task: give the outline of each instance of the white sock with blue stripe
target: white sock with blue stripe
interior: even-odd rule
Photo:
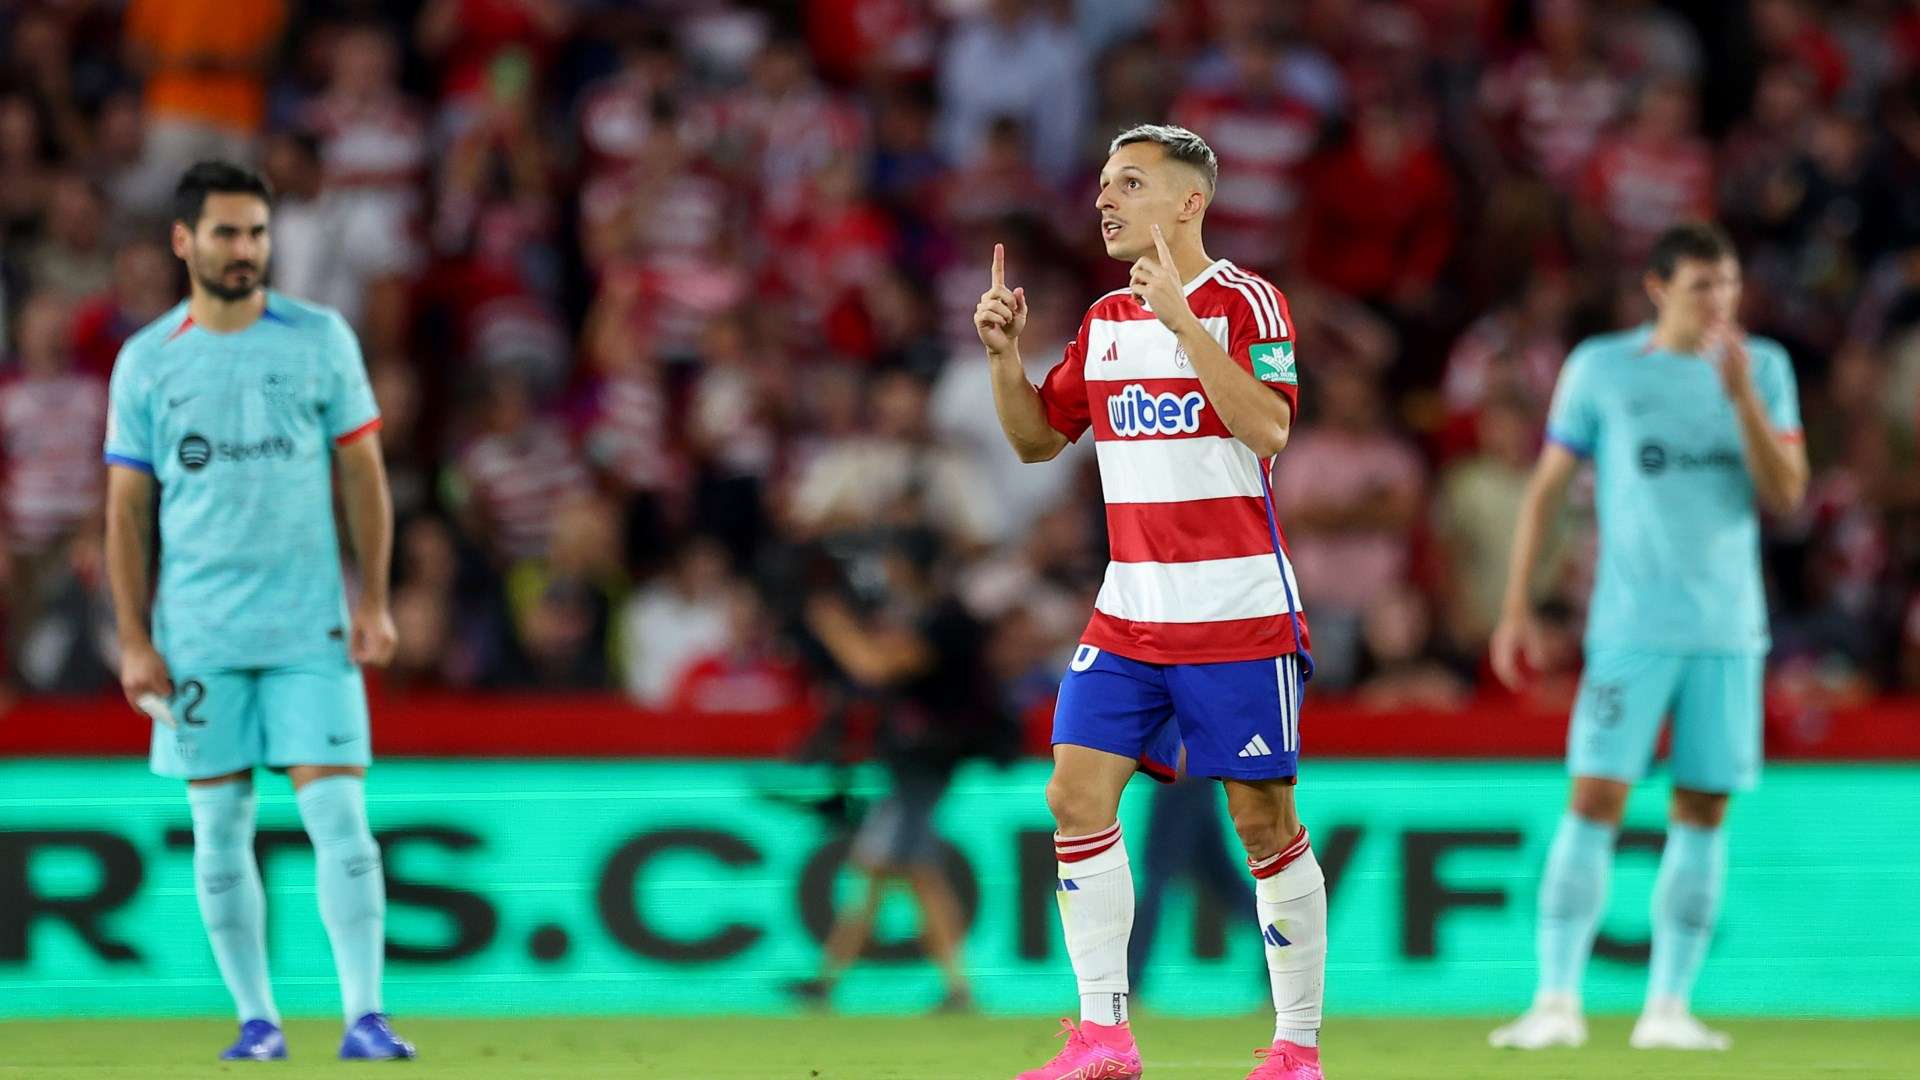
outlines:
[[[1256,879],[1256,907],[1263,938],[1276,1016],[1275,1038],[1304,1047],[1317,1047],[1317,1035],[1323,1019],[1324,975],[1327,944],[1326,894],[1323,873],[1312,851],[1305,827],[1282,851],[1260,860],[1249,859],[1249,868]]]
[[[1129,1018],[1127,956],[1135,905],[1135,893],[1126,849],[1118,822],[1093,834],[1072,837],[1055,834],[1059,883],[1056,893],[1065,939],[1080,991],[1082,1021],[1105,1025],[1125,1024]]]

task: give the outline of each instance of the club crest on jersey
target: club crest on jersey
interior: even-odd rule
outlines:
[[[1206,403],[1200,391],[1154,394],[1138,383],[1128,385],[1107,399],[1107,408],[1112,429],[1117,437],[1126,438],[1144,435],[1190,434],[1199,430],[1200,413]]]
[[[1176,346],[1174,357],[1175,363],[1178,368],[1185,370],[1190,368],[1190,360],[1186,351],[1183,346]]]
[[[1253,344],[1250,351],[1254,374],[1261,381],[1289,385],[1297,385],[1297,377],[1293,342],[1289,341]]]

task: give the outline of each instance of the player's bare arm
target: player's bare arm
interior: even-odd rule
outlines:
[[[1157,255],[1143,256],[1133,264],[1129,287],[1176,336],[1188,356],[1210,402],[1229,431],[1264,460],[1285,448],[1290,433],[1291,407],[1285,399],[1235,363],[1193,313],[1185,295],[1185,289],[1160,225],[1151,226]]]
[[[1533,612],[1529,588],[1549,524],[1559,512],[1567,487],[1580,463],[1578,456],[1557,443],[1549,443],[1543,450],[1530,477],[1516,525],[1501,616],[1491,641],[1491,661],[1497,677],[1509,688],[1518,689],[1524,681],[1521,660],[1537,666],[1542,655],[1542,630]]]
[[[1804,501],[1810,470],[1805,448],[1796,434],[1775,431],[1752,376],[1752,360],[1745,343],[1745,331],[1729,321],[1709,330],[1705,344],[1735,411],[1748,472],[1753,481],[1759,503],[1769,512],[1782,515],[1792,513]]]
[[[927,670],[933,662],[933,657],[925,642],[910,632],[899,630],[870,631],[843,600],[823,595],[811,600],[806,609],[807,626],[848,674],[863,685],[879,688],[893,685]]]
[[[139,470],[113,464],[109,467],[106,518],[106,561],[121,657],[120,672],[122,689],[127,701],[138,709],[137,701],[147,693],[171,698],[172,686],[168,667],[151,640],[149,624],[151,589],[150,573],[155,485],[153,477]]]
[[[1004,246],[996,243],[992,263],[990,288],[983,293],[974,316],[974,324],[988,355],[996,411],[1009,442],[1022,462],[1048,461],[1058,455],[1069,441],[1048,422],[1038,390],[1029,382],[1018,349],[1018,339],[1027,324],[1028,309],[1023,289],[1008,289],[1005,283]]]
[[[390,663],[398,641],[388,595],[393,527],[391,502],[378,437],[366,433],[335,450],[349,535],[361,579],[361,590],[351,616],[350,635],[351,655],[354,663],[379,667]]]

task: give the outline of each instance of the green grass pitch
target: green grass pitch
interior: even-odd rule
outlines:
[[[898,1019],[824,1016],[781,1019],[676,1018],[430,1019],[401,1017],[395,1026],[420,1046],[420,1060],[388,1066],[333,1061],[340,1029],[325,1019],[289,1022],[290,1061],[272,1064],[218,1064],[212,1060],[234,1031],[224,1020],[0,1022],[0,1080],[245,1077],[273,1080],[337,1079],[371,1070],[396,1072],[410,1080],[578,1078],[605,1080],[1003,1080],[1044,1060],[1057,1045],[1052,1020],[966,1017]],[[1485,1048],[1485,1034],[1496,1020],[1335,1019],[1324,1033],[1325,1064],[1332,1080],[1443,1080],[1447,1078],[1553,1080],[1643,1077],[1665,1080],[1841,1077],[1868,1080],[1920,1077],[1920,1019],[1876,1021],[1736,1021],[1725,1024],[1737,1040],[1731,1053],[1709,1055],[1629,1050],[1626,1018],[1598,1018],[1587,1049],[1536,1053],[1498,1052]],[[1239,1079],[1254,1065],[1251,1051],[1270,1019],[1198,1020],[1143,1016],[1136,1020],[1150,1080]]]

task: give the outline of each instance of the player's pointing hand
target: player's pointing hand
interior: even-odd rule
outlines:
[[[974,324],[982,342],[990,354],[1003,354],[1011,350],[1026,325],[1028,310],[1023,289],[1008,290],[1005,285],[1004,262],[1004,244],[995,244],[992,263],[990,287],[981,297],[974,316]]]
[[[1182,283],[1160,225],[1151,227],[1156,249],[1155,256],[1143,256],[1134,263],[1130,279],[1130,288],[1134,296],[1151,309],[1162,324],[1177,332],[1192,316]]]

